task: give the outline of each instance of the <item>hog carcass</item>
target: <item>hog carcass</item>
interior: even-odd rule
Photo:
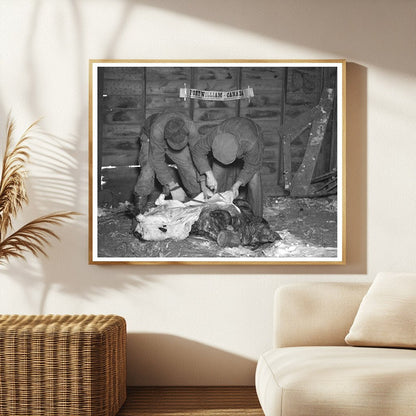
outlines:
[[[169,239],[178,240],[182,240],[188,237],[194,222],[198,220],[200,214],[205,207],[215,207],[218,209],[232,204],[232,192],[228,191],[220,194],[217,194],[205,201],[202,193],[192,200],[185,203],[173,200],[165,200],[162,193],[156,202],[156,206],[144,214],[139,214],[136,218],[138,223],[134,233],[144,240],[151,241],[157,241]]]
[[[265,243],[270,243],[281,239],[278,233],[273,231],[267,221],[263,218],[254,215],[248,202],[240,199],[236,200],[232,204],[219,208],[212,206],[204,207],[198,219],[192,226],[191,233],[209,238],[216,241],[221,246],[236,246],[240,245],[247,246],[258,246]]]
[[[231,191],[216,194],[205,201],[202,194],[187,203],[171,200],[164,200],[163,197],[156,202],[158,206],[136,217],[138,224],[135,231],[143,240],[158,241],[167,239],[182,240],[186,238],[191,234],[205,237],[215,241],[221,246],[256,246],[281,239],[279,235],[271,229],[266,220],[254,215],[248,203],[243,200],[237,200],[233,202],[233,195]]]

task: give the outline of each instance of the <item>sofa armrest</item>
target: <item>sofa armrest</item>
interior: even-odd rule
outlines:
[[[370,285],[366,283],[303,283],[284,286],[276,289],[274,303],[274,347],[307,346],[323,346],[327,345],[338,346],[346,345],[344,339],[352,324],[359,306]]]

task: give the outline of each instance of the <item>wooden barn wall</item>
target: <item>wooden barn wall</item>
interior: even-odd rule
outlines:
[[[242,72],[242,85],[252,87],[254,92],[254,98],[249,101],[245,100],[241,102],[241,106],[240,115],[254,120],[261,128],[263,133],[264,151],[263,167],[261,172],[263,185],[267,194],[275,195],[279,194],[280,161],[280,138],[278,130],[282,122],[282,101],[285,78],[285,68],[252,68],[244,68]]]
[[[152,67],[146,69],[146,88],[145,90],[146,118],[153,114],[165,111],[176,111],[183,112],[189,115],[190,104],[189,100],[185,101],[179,97],[179,90],[186,82],[189,85],[191,74],[191,69],[188,67]]]
[[[296,67],[288,68],[264,67],[118,67],[105,67],[99,72],[100,108],[99,149],[102,174],[108,188],[123,185],[127,190],[118,189],[119,199],[129,199],[128,189],[132,190],[138,169],[132,166],[137,164],[139,134],[146,117],[164,111],[180,111],[191,116],[202,135],[207,133],[210,129],[229,117],[240,116],[250,118],[262,128],[265,147],[263,168],[261,172],[266,194],[277,195],[282,192],[282,170],[279,129],[282,125],[318,104],[323,87],[336,87],[336,69]],[[250,87],[254,89],[254,98],[247,100],[221,102],[217,101],[185,100],[179,98],[179,91],[185,84],[189,87],[204,90],[231,90]],[[336,167],[336,125],[331,116],[327,129],[324,141],[315,171],[315,177]],[[305,130],[292,144],[292,171],[296,170],[302,160],[308,140],[309,130]],[[118,169],[108,169],[109,165]]]
[[[102,99],[102,113],[100,117],[103,124],[102,131],[101,156],[101,166],[127,166],[136,163],[137,159],[137,141],[142,127],[146,109],[144,98],[145,81],[143,68],[131,67],[108,67],[103,69],[102,92],[100,95]]]

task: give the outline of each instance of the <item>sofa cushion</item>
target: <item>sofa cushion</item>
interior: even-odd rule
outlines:
[[[259,400],[266,416],[349,416],[353,415],[366,416],[382,416],[416,415],[416,351],[403,349],[371,348],[355,348],[347,346],[301,347],[278,348],[267,352],[259,358],[256,373],[256,387]]]
[[[347,344],[357,346],[399,347],[408,348],[416,348],[416,274],[379,273],[375,279],[361,303],[352,325],[345,339]]]
[[[274,313],[274,332],[273,347],[310,346],[345,346],[345,336],[352,324],[363,297],[368,292],[369,284],[353,283],[318,282],[308,283],[291,284],[279,287],[275,292]]]

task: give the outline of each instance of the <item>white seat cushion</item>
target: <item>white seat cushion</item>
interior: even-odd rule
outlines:
[[[416,415],[416,351],[408,349],[370,348],[342,346],[310,347],[301,347],[278,348],[264,353],[259,360],[256,373],[256,387],[259,400],[266,416],[367,416],[407,416]]]

